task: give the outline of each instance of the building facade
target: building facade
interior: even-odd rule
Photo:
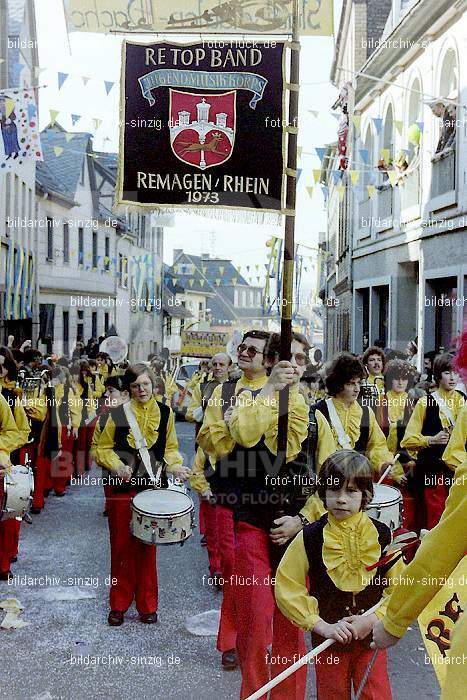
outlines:
[[[37,254],[37,206],[35,192],[36,164],[33,160],[26,159],[22,164],[17,166],[10,172],[0,174],[0,342],[5,344],[9,335],[14,335],[17,347],[26,339],[37,340],[39,323],[37,288],[37,277],[34,270],[34,265]],[[0,90],[35,85],[38,65],[37,40],[33,0],[2,0],[0,6]]]

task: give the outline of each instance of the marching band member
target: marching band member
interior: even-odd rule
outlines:
[[[118,371],[110,357],[107,353],[103,352],[99,352],[96,356],[97,370],[103,384],[108,376],[116,376],[118,373]]]
[[[313,490],[316,473],[313,467],[316,453],[320,463],[336,450],[336,445],[325,419],[318,416],[318,435],[313,439],[309,433],[309,409],[299,389],[299,383],[308,363],[309,346],[304,336],[292,333],[291,362],[278,362],[280,347],[280,335],[274,333],[266,345],[263,363],[271,369],[267,382],[256,396],[246,389],[241,395],[230,417],[226,418],[231,435],[236,444],[235,460],[237,469],[236,487],[239,497],[234,512],[235,532],[234,580],[249,582],[234,586],[234,603],[237,631],[237,647],[242,673],[241,697],[246,697],[266,683],[269,676],[267,653],[272,628],[272,677],[277,675],[306,651],[303,634],[289,623],[275,606],[273,590],[274,571],[283,546],[302,529],[304,524],[320,516],[324,510],[321,506],[317,513],[313,498],[302,495]],[[288,384],[290,388],[288,410],[287,471],[279,477],[288,484],[279,489],[271,488],[276,477],[279,398],[278,391]],[[272,690],[272,698],[291,698],[301,700],[305,695],[306,667]],[[234,454],[228,456],[234,467]],[[279,518],[277,510],[284,512]],[[278,499],[284,501],[278,506]]]
[[[318,402],[315,407],[327,420],[334,436],[338,448],[347,449],[352,449],[365,454],[371,463],[375,477],[388,466],[393,463],[394,457],[388,449],[385,437],[378,424],[372,409],[366,405],[361,406],[357,401],[360,392],[361,382],[365,375],[365,371],[360,361],[348,353],[341,353],[335,357],[327,372],[326,381],[327,390],[330,398]]]
[[[155,355],[150,359],[151,367],[156,377],[161,377],[164,382],[165,390],[165,395],[170,403],[174,394],[175,394],[177,390],[177,386],[175,382],[173,377],[168,370],[164,369],[165,363],[164,359]]]
[[[401,447],[416,453],[415,484],[418,493],[423,495],[423,501],[425,509],[425,527],[431,529],[437,524],[444,508],[452,473],[443,461],[442,456],[461,408],[465,401],[464,395],[456,390],[458,375],[454,368],[452,355],[446,353],[436,357],[434,363],[434,377],[437,387],[435,391],[419,400],[408,423]]]
[[[18,448],[20,440],[17,426],[11,410],[7,400],[0,393],[0,492],[3,492],[3,480],[6,474],[10,472],[11,468],[10,453]],[[10,568],[12,549],[12,536],[11,529],[5,526],[3,520],[0,524],[0,580],[7,581],[11,575]]]
[[[210,458],[210,471],[206,474],[210,491],[206,491],[206,497],[214,496],[216,500],[216,516],[218,539],[220,544],[221,570],[223,582],[223,597],[219,630],[217,640],[217,648],[222,654],[222,665],[225,670],[234,670],[238,664],[236,653],[236,630],[234,610],[232,579],[234,562],[235,542],[233,511],[236,497],[235,486],[229,476],[229,456],[235,448],[235,442],[231,436],[226,421],[238,394],[247,389],[255,393],[259,392],[267,381],[266,367],[263,363],[265,345],[270,336],[269,332],[258,330],[246,331],[238,348],[238,366],[242,373],[241,379],[226,382],[215,388],[204,415],[204,420],[198,435],[198,443]]]
[[[461,409],[448,443],[442,457],[443,462],[455,471],[459,467],[467,460],[467,454],[466,450],[467,442],[467,403]]]
[[[19,451],[28,441],[30,426],[16,388],[16,383],[18,375],[18,367],[10,350],[5,347],[0,347],[0,393],[6,400],[12,412],[17,430],[17,443],[12,450],[11,457],[14,463],[19,464]],[[11,562],[16,560],[20,534],[21,521],[13,518],[0,521],[0,574],[8,574]]]
[[[367,457],[346,448],[335,453],[325,461],[318,484],[318,493],[328,511],[320,520],[306,526],[288,547],[279,565],[276,578],[275,595],[279,607],[287,618],[304,631],[311,631],[313,648],[329,638],[338,642],[329,649],[319,654],[315,663],[318,700],[350,700],[352,681],[355,689],[359,687],[372,656],[367,638],[379,618],[383,617],[386,601],[394,588],[391,578],[396,580],[404,569],[400,559],[391,566],[390,579],[385,578],[388,567],[378,566],[370,572],[366,568],[380,561],[384,551],[391,542],[391,533],[387,525],[368,517],[363,511],[373,497],[372,469]],[[367,678],[363,697],[391,700],[386,654],[379,654]],[[374,614],[362,616],[363,612],[374,606],[382,597],[385,602]]]
[[[209,494],[210,490],[204,475],[204,471],[207,458],[202,448],[198,447],[195,456],[190,484],[197,493],[200,499],[200,520],[203,524],[204,534],[208,553],[210,574],[215,580],[220,574],[220,559],[218,546],[216,516],[217,512],[215,503],[211,503]],[[230,356],[226,353],[217,353],[211,360],[212,380],[198,383],[193,390],[192,397],[186,415],[187,421],[194,421],[196,434],[198,433],[203,420],[205,409],[216,387],[229,379],[229,369],[232,363]]]
[[[81,401],[78,408],[81,408],[80,425],[78,432],[78,437],[74,444],[75,451],[74,456],[74,463],[76,471],[78,475],[89,469],[89,452],[91,445],[92,433],[88,438],[88,426],[94,419],[97,406],[97,400],[94,395],[92,385],[91,370],[87,361],[81,361],[72,365],[70,372],[72,379],[72,388],[74,393]]]
[[[384,371],[386,362],[384,352],[378,347],[372,346],[365,351],[362,357],[362,362],[366,372],[366,376],[361,383],[361,389],[363,397],[372,408],[376,408],[385,391]]]
[[[52,381],[55,388],[56,416],[58,431],[59,452],[54,457],[52,461],[52,483],[56,497],[62,497],[65,493],[69,480],[73,474],[73,466],[74,444],[78,437],[82,411],[82,399],[76,395],[73,389],[71,376],[68,369],[61,364],[54,373]]]
[[[109,527],[111,532],[112,582],[110,593],[110,612],[108,618],[109,625],[118,626],[123,623],[125,614],[134,599],[142,622],[149,624],[157,622],[158,593],[157,588],[156,553],[155,547],[147,545],[130,534],[131,500],[135,494],[150,487],[141,458],[135,448],[135,440],[123,409],[120,405],[112,410],[95,447],[95,457],[98,464],[108,470],[113,475],[108,479],[112,490],[108,500],[109,514]],[[186,480],[191,473],[182,465],[182,458],[179,452],[173,413],[169,407],[157,401],[154,396],[155,376],[144,363],[127,368],[124,377],[124,386],[131,395],[130,405],[146,443],[156,474],[155,463],[165,461],[168,471],[181,480]]]

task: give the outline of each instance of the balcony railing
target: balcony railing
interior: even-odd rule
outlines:
[[[435,198],[455,190],[455,169],[456,163],[455,150],[451,149],[435,155],[432,161],[432,170],[431,199]]]
[[[401,200],[401,210],[405,211],[420,204],[420,171],[418,167],[402,179],[399,188]]]

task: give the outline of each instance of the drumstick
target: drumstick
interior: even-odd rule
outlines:
[[[388,475],[390,472],[395,463],[398,459],[400,455],[400,453],[398,453],[394,458],[394,460],[392,464],[387,467],[387,468],[380,478],[377,483],[377,485],[381,484]]]
[[[267,694],[269,690],[270,690],[294,673],[302,666],[308,663],[320,653],[328,648],[335,643],[335,639],[327,639],[317,647],[301,658],[261,688],[246,699],[247,700],[257,700]],[[383,603],[383,598],[377,604],[362,614],[362,616],[367,616],[374,613]]]

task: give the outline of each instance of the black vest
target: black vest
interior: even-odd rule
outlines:
[[[322,554],[324,538],[323,533],[324,528],[328,521],[328,515],[324,514],[318,521],[306,526],[303,531],[304,544],[309,564],[309,593],[318,601],[319,615],[328,623],[332,624],[347,616],[360,614],[373,606],[381,599],[388,582],[385,577],[390,565],[381,566],[377,568],[374,576],[368,586],[358,593],[345,592],[341,590],[334,584],[327,571],[324,563]],[[382,553],[391,542],[391,533],[387,525],[371,518],[372,523],[377,529],[379,542]],[[325,641],[320,635],[312,634],[313,648]],[[352,650],[353,642],[348,645],[338,644],[339,650]],[[369,646],[371,635],[365,641]]]
[[[144,466],[137,450],[132,448],[128,442],[128,436],[130,432],[130,427],[122,405],[110,410],[110,414],[115,425],[114,450],[123,463],[131,467],[132,471],[132,476],[129,482],[124,482],[113,474],[107,474],[107,483],[119,492],[126,492],[134,490],[139,492],[153,487],[149,478],[146,474]],[[160,411],[160,422],[158,428],[158,436],[154,444],[148,450],[154,475],[157,470],[156,463],[163,461],[166,447],[168,422],[170,415],[170,409],[165,405],[158,402],[157,405]],[[163,487],[168,485],[164,474],[165,479],[162,483]]]
[[[443,477],[448,485],[452,480],[453,473],[442,460],[442,456],[446,447],[445,445],[434,445],[420,449],[417,454],[415,478],[415,486],[417,490],[428,487],[426,481],[430,482],[430,480],[437,475],[443,474]],[[432,394],[428,394],[427,399],[427,405],[422,430],[422,435],[427,436],[433,436],[444,429],[440,417],[440,410],[438,405]],[[462,392],[456,392],[462,394]]]
[[[360,426],[360,435],[358,440],[353,449],[360,453],[365,454],[367,447],[369,437],[370,421],[369,406],[362,406],[362,414]],[[330,426],[332,429],[332,423],[329,414],[328,408],[325,399],[321,399],[314,407],[315,410],[319,410],[324,415]]]

